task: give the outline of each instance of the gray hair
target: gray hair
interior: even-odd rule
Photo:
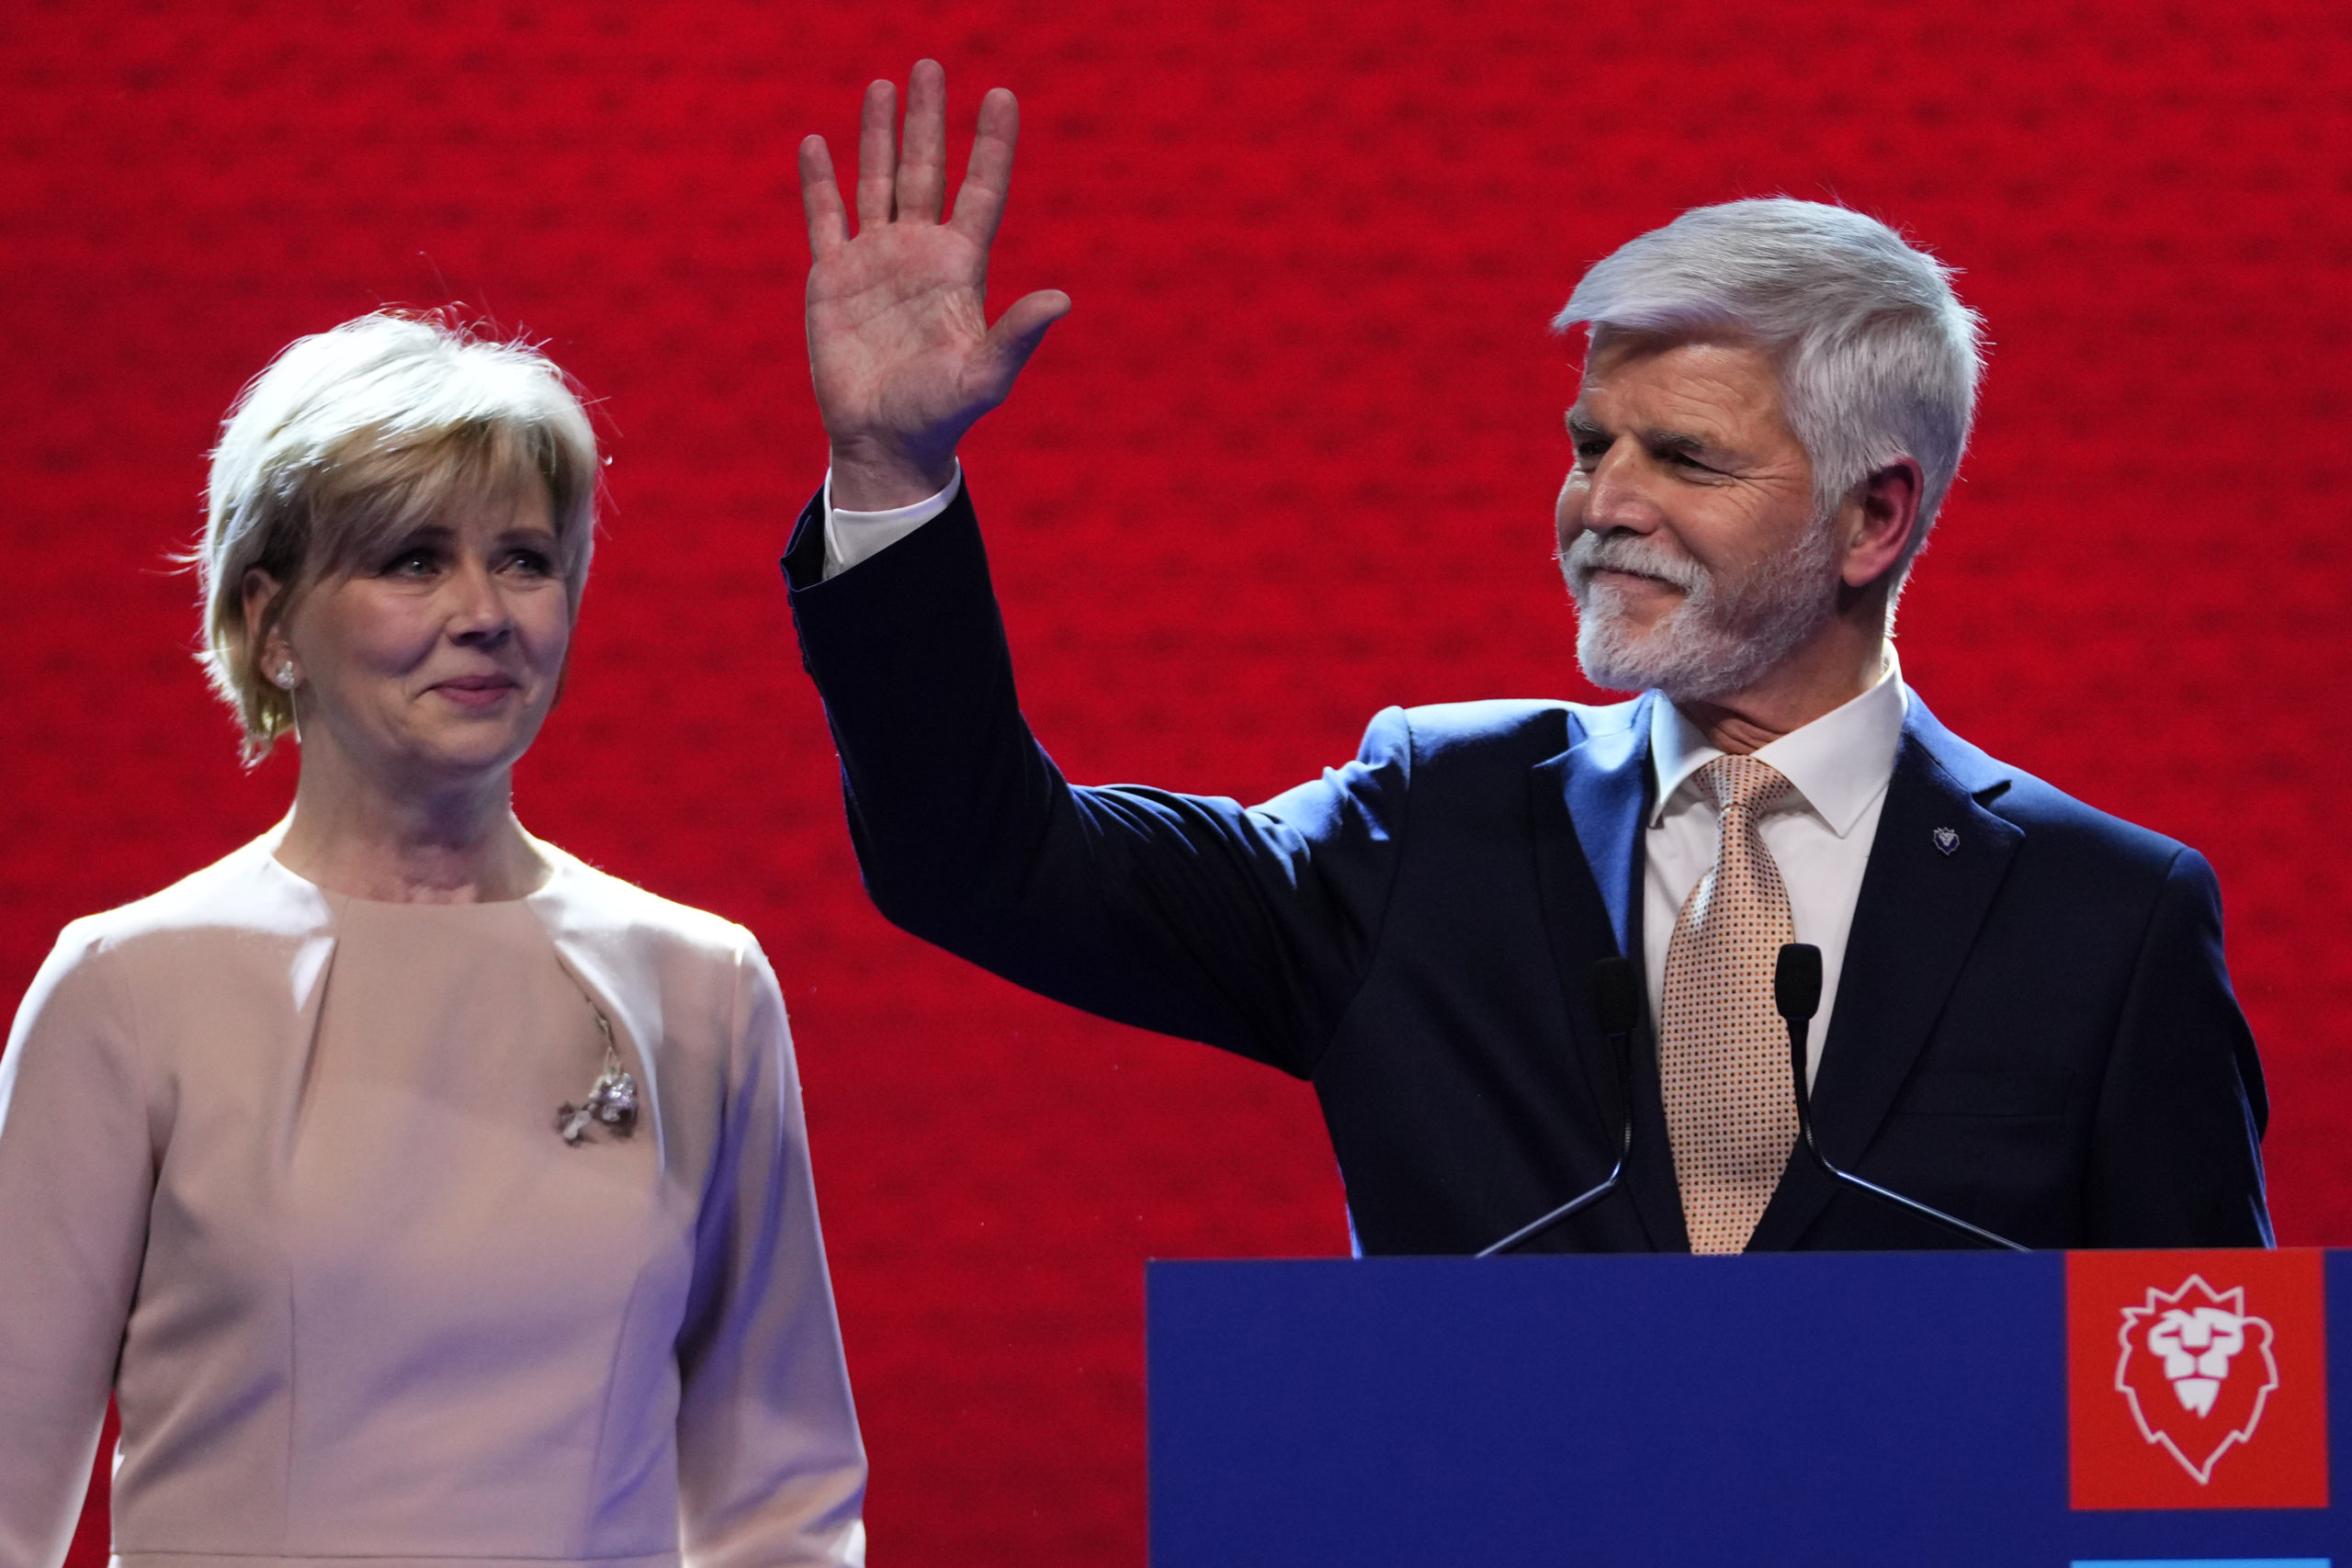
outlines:
[[[1825,515],[1872,472],[1903,456],[1916,459],[1924,473],[1918,525],[1896,571],[1907,571],[1955,475],[1971,427],[1982,362],[1980,317],[1958,301],[1950,283],[1954,272],[1875,219],[1840,207],[1776,197],[1700,208],[1632,241],[1591,267],[1553,324],[1560,332],[1586,322],[1597,336],[1610,331],[1680,335],[1726,330],[1757,342],[1778,362],[1785,416],[1813,462],[1816,509]]]
[[[441,318],[380,311],[295,341],[238,396],[210,461],[206,528],[195,551],[204,612],[202,661],[215,690],[237,715],[249,762],[293,728],[292,699],[260,671],[261,649],[300,592],[330,574],[348,570],[442,512],[458,497],[504,497],[536,481],[545,486],[571,607],[576,615],[591,561],[600,464],[591,423],[564,372],[525,342],[492,342]],[[243,604],[245,581],[258,569],[281,585],[249,634]]]

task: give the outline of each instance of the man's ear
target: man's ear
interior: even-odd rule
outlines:
[[[1907,455],[1882,467],[1864,479],[1849,499],[1849,524],[1841,573],[1843,582],[1850,589],[1861,589],[1880,580],[1903,559],[1920,525],[1920,506],[1925,477],[1920,465]]]

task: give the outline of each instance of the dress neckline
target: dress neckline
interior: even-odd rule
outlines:
[[[477,910],[528,908],[532,901],[548,894],[565,875],[565,856],[552,846],[526,834],[526,840],[547,866],[547,875],[536,889],[513,898],[456,902],[376,899],[333,890],[293,870],[278,859],[276,852],[286,825],[283,821],[257,845],[269,871],[337,909],[355,908],[369,910]]]

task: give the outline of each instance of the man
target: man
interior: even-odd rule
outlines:
[[[1591,330],[1556,526],[1588,675],[1641,697],[1615,706],[1496,701],[1381,713],[1354,762],[1256,808],[1140,788],[1072,789],[1024,728],[956,443],[1011,385],[1067,298],[1032,294],[987,328],[980,296],[1013,153],[1013,100],[989,94],[954,218],[944,221],[944,75],[928,62],[912,77],[902,156],[888,83],[866,95],[853,240],[822,141],[801,148],[813,254],[808,332],[832,468],[786,555],[796,620],[841,750],[851,827],[871,895],[889,919],[1019,983],[1108,1017],[1227,1047],[1314,1081],[1365,1252],[1476,1251],[1599,1179],[1634,1126],[1624,1191],[1543,1235],[1539,1248],[1702,1250],[1951,1246],[1950,1235],[1792,1160],[1795,1098],[1770,976],[1782,942],[1818,946],[1826,976],[1809,1066],[1821,1145],[1838,1166],[2031,1247],[2267,1245],[2261,1069],[2223,969],[2215,879],[2194,851],[2093,811],[1951,735],[1905,687],[1887,634],[1896,594],[1957,468],[1974,404],[1976,329],[1938,265],[1871,219],[1783,199],[1697,209],[1594,266],[1560,319]],[[1593,964],[1622,953],[1647,979],[1629,1093],[1620,1093],[1591,987]]]

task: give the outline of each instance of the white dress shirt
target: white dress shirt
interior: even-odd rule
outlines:
[[[855,512],[833,508],[831,495],[831,476],[829,469],[824,485],[825,521],[823,577],[828,580],[873,556],[944,512],[961,487],[960,460],[948,485],[929,499],[903,507],[877,512]]]
[[[1754,753],[1789,779],[1794,789],[1758,825],[1788,892],[1796,939],[1821,949],[1823,996],[1808,1037],[1808,1076],[1817,1074],[1865,867],[1891,776],[1909,698],[1891,644],[1879,682],[1859,696]],[[1653,705],[1649,758],[1657,787],[1645,833],[1645,953],[1651,1018],[1659,1018],[1668,951],[1681,906],[1716,861],[1719,834],[1717,813],[1695,778],[1700,768],[1722,753],[1668,701]],[[889,511],[863,513],[832,509],[827,476],[824,575],[829,578],[866,559],[945,511],[961,485],[961,467],[945,489],[922,502]]]
[[[1808,1078],[1817,1072],[1867,860],[1887,793],[1908,699],[1891,645],[1880,680],[1862,694],[1753,753],[1789,779],[1794,789],[1759,820],[1759,832],[1788,891],[1795,939],[1821,949],[1824,989],[1808,1041]],[[1645,834],[1645,957],[1652,1019],[1660,1018],[1668,950],[1680,909],[1697,885],[1714,865],[1719,847],[1718,814],[1695,775],[1721,752],[1668,701],[1653,704],[1649,756],[1657,787]]]

